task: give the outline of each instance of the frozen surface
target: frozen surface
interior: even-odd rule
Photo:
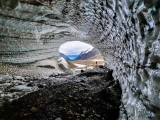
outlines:
[[[122,109],[120,119],[137,120],[158,120],[160,117],[160,5],[160,0],[85,0],[87,1],[79,0],[56,0],[51,2],[51,4],[47,1],[41,0],[40,5],[34,0],[25,1],[25,0],[16,1],[11,1],[6,4],[6,2],[0,2],[0,31],[1,29],[0,38],[0,53],[1,55],[0,62],[19,63],[26,63],[48,58],[58,56],[58,49],[61,44],[67,41],[71,41],[75,40],[82,41],[89,43],[100,50],[104,57],[107,66],[111,69],[113,69],[113,76],[115,80],[119,80],[122,90]]]

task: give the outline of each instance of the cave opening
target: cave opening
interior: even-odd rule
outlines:
[[[119,81],[122,89],[122,108],[120,120],[132,119],[133,120],[159,120],[160,106],[160,88],[159,84],[160,74],[160,67],[159,63],[160,59],[160,34],[159,30],[160,26],[160,0],[76,0],[5,0],[0,0],[0,71],[0,106],[3,101],[13,101],[13,103],[9,104],[3,115],[8,115],[8,119],[22,117],[37,117],[42,115],[43,119],[47,119],[52,118],[60,120],[64,116],[60,116],[61,110],[74,119],[80,119],[78,118],[74,118],[73,115],[84,117],[86,109],[82,108],[83,110],[76,109],[74,113],[72,110],[73,106],[79,106],[80,101],[75,104],[72,103],[72,97],[76,101],[77,97],[70,94],[66,98],[61,99],[68,89],[63,90],[58,89],[58,83],[68,86],[68,88],[76,87],[78,86],[78,90],[74,89],[75,93],[79,94],[84,91],[87,93],[88,89],[96,88],[96,92],[100,92],[99,87],[102,85],[107,85],[111,83],[103,82],[100,86],[96,85],[103,80],[108,80],[109,78],[113,78],[117,81]],[[58,52],[59,46],[67,41],[72,41],[77,40],[85,42],[95,46],[100,50],[105,60],[106,65],[102,68],[96,67],[97,69],[87,70],[74,76],[68,72],[68,73],[59,70],[55,59],[59,56]],[[65,110],[67,111],[61,109],[66,106],[57,107],[58,103],[54,104],[55,103],[52,98],[55,94],[57,103],[59,101],[70,106]],[[102,91],[98,96],[103,99],[107,100],[105,96],[106,91]],[[106,66],[113,71],[106,79],[109,71],[105,68]],[[98,119],[100,112],[96,112],[99,114],[90,118],[91,119]],[[93,109],[89,109],[90,115],[94,115]],[[97,81],[92,81],[90,85],[86,84],[91,79]],[[12,111],[12,115],[7,113],[8,109]],[[109,92],[111,92],[114,86],[111,85]],[[100,114],[107,120],[107,116]],[[109,94],[109,98],[112,98],[113,96]],[[91,96],[92,100],[91,103],[95,100]],[[80,96],[77,100],[82,100]],[[59,112],[55,112],[58,107]],[[93,104],[96,108],[97,102],[95,101],[96,105]],[[32,74],[36,74],[36,76],[31,76]],[[80,86],[75,84],[79,82]],[[15,104],[17,100],[18,107]],[[51,61],[53,64],[48,65]],[[28,76],[24,75],[24,71]],[[72,81],[67,85],[68,81]],[[40,94],[43,90],[44,94]],[[93,87],[94,82],[96,87]],[[89,100],[84,98],[84,100],[89,101]],[[0,108],[0,111],[5,110]],[[47,59],[47,66],[45,60]],[[18,68],[22,65],[21,69]],[[58,97],[60,94],[62,97]]]
[[[93,69],[94,67],[103,66],[104,66],[104,61],[103,57],[98,49],[89,44],[85,43],[86,42],[76,41],[72,41],[64,43],[59,47],[59,53],[61,57],[62,58],[58,59],[59,64],[67,69],[68,68],[76,70],[84,70],[89,68]]]

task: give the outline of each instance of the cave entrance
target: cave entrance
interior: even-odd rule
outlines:
[[[71,41],[63,44],[59,47],[59,53],[61,57],[62,58],[58,59],[58,63],[64,67],[64,68],[71,69],[75,69],[79,70],[86,69],[90,68],[91,69],[97,66],[103,66],[104,64],[104,60],[99,50],[91,45],[90,44],[78,41]]]

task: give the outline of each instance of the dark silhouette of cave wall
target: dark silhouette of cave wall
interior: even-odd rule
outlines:
[[[105,59],[107,66],[111,69],[113,69],[113,75],[114,79],[119,81],[123,92],[122,96],[121,115],[119,119],[140,120],[156,120],[160,119],[160,0],[56,0],[52,1],[38,0],[14,0],[10,1],[0,0],[0,27],[1,31],[0,34],[1,62],[20,63],[30,62],[55,56],[58,56],[55,51],[58,51],[58,47],[64,42],[72,40],[77,40],[84,41],[93,45],[101,51]]]

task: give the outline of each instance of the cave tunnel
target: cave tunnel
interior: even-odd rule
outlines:
[[[35,83],[30,82],[27,87],[22,85],[25,79],[20,75],[23,73],[30,74],[35,72],[37,76],[41,74],[41,69],[43,69],[44,75],[49,75],[51,70],[55,69],[59,69],[58,66],[46,65],[45,61],[38,63],[43,60],[50,59],[46,62],[52,61],[52,58],[58,59],[59,55],[58,51],[60,44],[71,41],[79,41],[89,43],[99,50],[103,57],[105,62],[105,67],[112,71],[113,71],[112,76],[115,82],[119,82],[122,90],[119,120],[156,120],[160,119],[160,88],[159,84],[160,76],[160,0],[53,0],[5,0],[0,0],[0,71],[1,75],[0,76],[1,84],[3,84],[3,80],[13,80],[11,79],[22,81],[16,89],[30,90]],[[67,75],[63,72],[56,72],[50,76],[54,77],[60,75],[65,76]],[[46,83],[40,84],[36,82],[37,88],[45,87]],[[37,108],[33,106],[29,110],[36,114]],[[5,83],[5,87],[0,88],[4,90],[12,83]],[[8,95],[7,91],[1,94],[1,98]],[[102,72],[93,72],[98,76]],[[43,77],[43,80],[48,80],[48,77]],[[73,111],[69,111],[68,114],[73,114]],[[39,78],[33,77],[32,81]],[[28,112],[23,114],[27,116]],[[59,116],[56,120],[60,120]],[[14,91],[14,88],[9,91]],[[86,74],[83,72],[82,76]],[[36,65],[33,63],[38,62]],[[15,73],[12,75],[9,73]]]

